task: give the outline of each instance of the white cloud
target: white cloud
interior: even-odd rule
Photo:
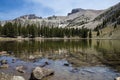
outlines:
[[[53,14],[60,15],[64,15],[71,11],[73,8],[78,8],[93,9],[104,9],[109,7],[117,3],[118,2],[120,1],[118,0],[113,0],[115,1],[111,0],[25,0],[29,2],[30,2],[30,1],[34,3],[39,3],[45,7],[47,7],[53,9],[55,13]]]
[[[12,19],[22,15],[29,14],[35,14],[39,16],[46,17],[52,15],[67,15],[67,13],[69,13],[73,8],[77,8],[92,9],[105,9],[113,5],[114,5],[120,1],[118,0],[24,0],[24,3],[20,5],[24,5],[24,6],[20,8],[22,9],[17,9],[17,6],[15,10],[10,9],[12,10],[11,11],[7,13],[1,12],[0,13],[0,18],[3,19]]]
[[[75,8],[80,7],[80,3],[82,3],[82,0],[26,0],[29,1],[36,3],[40,3],[41,4],[45,7],[46,7],[50,8],[54,10],[55,14],[60,15],[64,15],[71,11],[71,9]]]

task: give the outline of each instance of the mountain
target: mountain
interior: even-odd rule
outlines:
[[[71,20],[68,26],[68,27],[75,28],[81,28],[83,27],[91,29],[96,30],[94,33],[93,31],[93,37],[96,38],[103,38],[116,39],[120,39],[120,3],[117,4],[107,9],[103,10],[91,10],[87,9],[89,10],[79,9],[80,8],[72,10],[72,12],[68,14],[68,16],[75,15],[73,16],[79,15],[78,17],[73,19],[74,20]],[[98,31],[99,31],[100,35],[98,36],[96,36],[97,33],[95,32]]]
[[[42,17],[39,17],[34,14],[31,14],[27,15],[21,16],[13,20],[26,19],[24,20],[33,19],[42,19]]]
[[[77,9],[73,9],[70,13],[69,12],[67,16],[54,16],[56,15],[50,16],[46,18],[39,17],[34,14],[30,14],[21,16],[12,20],[3,21],[1,22],[3,26],[6,22],[13,22],[11,23],[17,22],[22,24],[23,25],[31,24],[35,24],[39,26],[42,26],[43,25],[51,27],[51,26],[60,27],[68,27],[76,25],[80,25],[84,23],[86,23],[94,19],[94,17],[95,17],[104,10],[93,10],[87,9],[75,8]]]
[[[118,39],[119,38],[120,40],[120,3],[116,4],[116,5],[109,8],[103,13],[98,16],[94,19],[94,22],[97,21],[101,22],[101,24],[98,24],[96,28],[95,29],[95,30],[99,30],[101,33],[100,37],[105,38]]]
[[[55,16],[55,15],[47,17],[48,18],[44,18],[34,15],[36,14],[27,14],[29,15],[24,15],[16,18],[12,20],[10,20],[0,21],[1,25],[3,25],[7,22],[16,23],[14,22],[20,23],[22,23],[20,24],[25,26],[29,24],[36,24],[38,26],[44,26],[42,25],[50,27],[55,27],[64,26],[65,28],[66,24],[65,26],[66,23],[65,22],[66,16]]]
[[[82,28],[83,26],[90,29],[94,29],[95,28],[99,25],[101,25],[106,22],[106,24],[110,23],[110,21],[112,25],[112,23],[116,23],[116,19],[118,24],[119,19],[119,15],[120,11],[119,13],[120,7],[120,3],[119,3],[117,4],[116,5],[104,10],[99,10],[85,9],[79,8],[73,9],[70,13],[69,12],[67,16],[58,16],[52,15],[54,16],[50,16],[46,18],[39,17],[34,14],[24,15],[19,17],[12,20],[5,21],[1,21],[2,26],[3,25],[7,22],[17,22],[22,24],[23,25],[31,24],[35,24],[39,26],[46,25],[44,26],[52,27],[50,26],[55,27],[65,27],[78,28]],[[116,16],[115,18],[111,18],[112,16]]]
[[[105,10],[97,10],[87,9],[83,9],[79,8],[77,9],[73,9],[71,13],[68,13],[67,20],[68,18],[69,22],[68,27],[78,26],[82,25],[91,21],[101,13]]]
[[[103,25],[107,26],[105,25],[111,25],[117,23],[119,24],[120,22],[120,3],[116,4],[116,5],[109,8],[103,13],[98,16],[93,20],[96,21],[103,21],[102,26],[101,24],[101,28],[105,26]],[[99,25],[99,27],[100,27],[100,26]]]
[[[4,25],[7,22],[16,23],[14,22],[21,23],[21,25],[25,26],[29,24],[36,24],[38,26],[55,27],[72,28],[82,28],[82,27],[90,29],[95,30],[95,32],[93,32],[93,37],[108,38],[113,38],[111,39],[115,38],[113,39],[118,38],[120,38],[120,3],[117,4],[107,9],[103,10],[99,10],[85,9],[79,8],[73,9],[70,13],[69,12],[67,16],[55,16],[55,15],[47,17],[48,18],[44,18],[34,15],[36,14],[30,14],[21,16],[12,20],[0,21],[0,24]],[[98,36],[94,36],[97,34],[96,31],[99,31],[100,35]]]
[[[80,15],[78,17],[73,19],[69,24],[68,27],[79,28],[83,27],[83,26],[87,28],[92,29],[96,28],[98,25],[99,30],[100,29],[106,26],[110,25],[114,25],[116,23],[120,23],[120,3],[117,4],[107,9],[103,10],[88,10],[90,9],[86,10],[80,9],[79,10],[75,10],[75,14],[73,9],[72,13],[73,11],[73,14],[71,13],[68,15],[75,15],[73,16],[78,15]]]

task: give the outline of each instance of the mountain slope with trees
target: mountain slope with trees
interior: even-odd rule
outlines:
[[[45,18],[39,17],[33,14],[32,14],[21,16],[13,20],[1,21],[0,22],[0,36],[7,37],[18,37],[16,36],[28,37],[32,38],[37,37],[63,37],[70,37],[91,38],[108,38],[115,39],[120,37],[120,17],[120,3],[116,4],[116,5],[109,8],[105,10],[100,10],[82,9],[80,8],[74,9],[66,16],[55,16],[55,15]]]
[[[105,12],[100,15],[93,20],[96,21],[102,21],[100,25],[99,23],[96,28],[93,30],[97,31],[100,31],[101,32],[100,37],[107,38],[116,39],[120,38],[120,34],[119,36],[120,32],[120,3],[116,4],[118,5],[113,6],[105,11]]]
[[[35,25],[37,24],[31,24],[31,25],[29,24],[25,26],[23,26],[20,24],[15,23],[7,22],[4,26],[0,25],[0,36],[3,37],[12,37],[12,38],[20,36],[24,38],[27,38],[25,37],[30,38],[40,37],[45,38],[56,38],[54,37],[61,38],[66,38],[64,37],[69,38],[74,37],[85,38],[89,37],[88,35],[89,29],[85,28],[80,29],[76,28],[77,29],[71,28],[67,28],[51,27],[45,26],[39,27]]]

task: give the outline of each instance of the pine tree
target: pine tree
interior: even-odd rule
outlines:
[[[22,27],[21,30],[22,37],[28,37],[28,29],[26,27]]]
[[[101,35],[100,34],[99,29],[97,32],[97,36]]]
[[[18,26],[17,30],[18,28],[18,36],[21,36],[22,34],[21,22],[20,24],[19,22]]]
[[[114,30],[117,26],[117,25],[116,23],[114,26]]]
[[[89,34],[89,38],[92,38],[92,33],[90,29]]]
[[[87,38],[88,34],[88,29],[84,28],[82,28],[81,33],[81,37],[83,38]]]
[[[5,24],[2,29],[2,35],[6,36],[7,37],[15,37],[16,35],[16,30],[12,23],[10,22],[9,22]]]

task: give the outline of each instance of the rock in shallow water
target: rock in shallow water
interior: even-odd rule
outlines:
[[[36,58],[34,56],[30,55],[29,58],[29,60],[34,60]]]
[[[9,63],[6,61],[8,60],[1,60],[0,63],[1,61],[1,65]]]
[[[69,63],[64,63],[64,66],[69,66]]]
[[[10,80],[26,80],[21,76],[12,76],[14,77]]]
[[[15,68],[17,69],[16,70],[21,73],[25,73],[24,66],[19,66]]]
[[[12,60],[12,63],[15,63],[16,61],[16,59],[14,57]]]
[[[70,72],[74,73],[79,72],[79,69],[77,68],[72,68],[74,69],[70,70]]]
[[[38,67],[36,67],[31,74],[30,80],[41,80],[43,78],[54,74],[54,71],[50,69]]]
[[[0,66],[0,68],[8,68],[10,66],[8,64],[4,64]]]

